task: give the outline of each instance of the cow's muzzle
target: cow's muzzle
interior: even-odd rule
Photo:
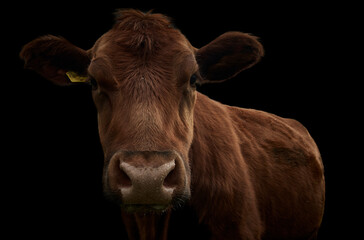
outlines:
[[[121,196],[122,204],[128,208],[132,209],[137,208],[149,208],[157,210],[165,209],[171,202],[175,195],[185,195],[189,190],[187,177],[186,170],[181,156],[176,151],[165,151],[161,152],[153,151],[118,151],[110,160],[108,171],[108,178],[109,186],[113,192],[118,192]]]

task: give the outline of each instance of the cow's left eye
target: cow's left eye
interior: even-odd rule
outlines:
[[[197,79],[198,79],[196,75],[197,74],[193,74],[190,78],[190,85],[194,87],[196,86]]]
[[[98,87],[97,81],[92,77],[90,77],[89,80],[89,82],[92,88],[92,90],[96,90]]]

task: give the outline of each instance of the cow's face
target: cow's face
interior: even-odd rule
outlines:
[[[175,203],[189,198],[191,177],[190,162],[190,151],[194,132],[193,123],[196,98],[196,83],[225,80],[256,63],[263,54],[263,50],[256,38],[246,34],[235,32],[226,33],[199,50],[192,47],[188,41],[178,30],[171,27],[167,18],[157,14],[149,14],[128,10],[119,15],[113,28],[99,39],[91,50],[85,51],[76,47],[63,39],[52,36],[41,37],[27,44],[20,53],[27,67],[34,69],[53,82],[60,85],[69,85],[77,81],[86,82],[92,86],[92,93],[98,114],[99,135],[104,152],[104,191],[114,200],[128,210],[164,210]]]
[[[198,66],[195,57],[193,48],[180,32],[165,25],[148,28],[141,23],[136,27],[147,29],[139,33],[122,21],[111,30],[98,40],[91,52],[91,62],[88,68],[89,80],[93,86],[93,97],[98,113],[99,133],[105,156],[104,175],[104,186],[105,192],[114,199],[118,200],[126,207],[130,209],[150,207],[157,209],[164,209],[174,200],[188,199],[190,192],[189,151],[193,136],[193,112],[196,96],[196,83],[199,79]]]

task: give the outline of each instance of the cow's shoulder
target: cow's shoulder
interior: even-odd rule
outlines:
[[[316,144],[305,127],[299,122],[293,119],[280,117],[274,114],[257,110],[232,107],[228,107],[235,131],[240,141],[241,150],[243,155],[247,155],[251,158],[265,158],[268,162],[273,160],[279,163],[288,164],[297,166],[306,165],[312,161],[319,162],[320,156]]]
[[[288,136],[301,135],[301,137],[305,137],[309,136],[307,129],[298,121],[294,119],[281,117],[274,114],[263,111],[252,109],[242,108],[227,106],[232,120],[237,127],[242,126],[249,130],[249,129],[254,130],[259,132],[263,130],[269,135],[273,133],[273,132],[283,134]]]

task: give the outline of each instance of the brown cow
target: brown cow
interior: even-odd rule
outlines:
[[[307,131],[299,122],[260,111],[227,106],[215,101],[196,91],[196,83],[220,82],[230,78],[258,62],[263,55],[263,49],[256,37],[239,32],[227,32],[200,49],[194,48],[179,30],[174,28],[167,17],[160,14],[143,13],[135,10],[117,11],[116,22],[112,29],[99,38],[91,49],[86,51],[75,46],[62,38],[49,35],[38,38],[24,46],[20,54],[27,68],[31,68],[58,85],[70,85],[80,81],[92,85],[92,94],[98,113],[99,134],[104,153],[104,188],[107,195],[121,206],[123,219],[130,239],[167,239],[170,216],[183,204],[194,211],[202,227],[206,225],[210,233],[208,239],[315,239],[320,225],[324,207],[324,175],[319,150]]]

